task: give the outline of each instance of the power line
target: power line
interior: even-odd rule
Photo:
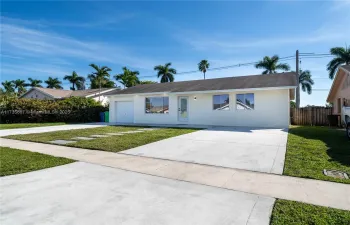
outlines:
[[[246,66],[254,65],[258,63],[260,61],[254,61],[256,62],[240,63],[232,65],[225,66],[213,68],[208,69],[207,71],[215,71],[232,68]],[[177,77],[179,75],[182,75],[194,73],[198,73],[202,72],[198,70],[194,70],[192,71],[188,71],[176,73]],[[283,57],[279,58],[279,61],[284,61],[293,59],[296,56],[285,56],[287,57]],[[139,76],[139,78],[145,78],[154,77],[157,75],[151,75],[147,76]]]

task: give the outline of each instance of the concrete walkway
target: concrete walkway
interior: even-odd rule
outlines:
[[[337,183],[314,180],[292,177],[226,168],[189,163],[166,160],[99,151],[37,143],[5,139],[0,138],[0,145],[3,146],[38,152],[55,156],[64,157],[86,162],[152,175],[162,177],[206,185],[216,187],[244,192],[270,197],[303,202],[323,206],[347,210],[350,210],[350,185]]]
[[[144,224],[161,225],[197,224],[204,225],[268,225],[275,199],[268,197],[228,190],[187,182],[153,176],[82,162],[77,162],[65,165],[12,176],[5,176],[0,179],[1,194],[0,225],[27,224],[49,224],[53,225],[70,224],[82,224],[86,225],[107,224],[130,225]]]
[[[81,129],[94,128],[99,127],[108,126],[108,123],[86,123],[84,124],[76,124],[62,125],[52,126],[38,127],[26,128],[10,129],[0,130],[0,137],[2,137],[12,135],[26,134],[35,133],[40,133],[58,131],[68,130]]]

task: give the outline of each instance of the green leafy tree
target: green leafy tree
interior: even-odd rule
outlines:
[[[25,80],[18,79],[16,80],[11,81],[13,82],[15,91],[17,91],[17,95],[19,96],[26,92],[26,87],[25,89],[26,84]]]
[[[125,67],[123,67],[123,73],[115,75],[114,78],[118,81],[123,85],[124,85],[124,89],[126,86],[127,88],[130,87],[134,86],[140,83],[139,78],[138,79],[139,72],[137,71],[132,71]]]
[[[76,85],[77,87],[79,86],[80,88],[85,81],[85,78],[80,76],[74,71],[73,71],[71,75],[66,75],[64,78],[64,80],[68,80],[72,85],[71,90],[76,90]]]
[[[49,77],[48,79],[44,81],[47,85],[47,88],[58,89],[63,89],[62,85],[61,87],[62,82],[57,78],[55,78]]]
[[[171,65],[171,63],[167,63],[163,66],[164,65],[159,65],[154,67],[154,70],[158,72],[157,75],[158,78],[161,78],[160,82],[162,83],[169,82],[173,82],[174,80],[174,75],[176,74],[176,70],[175,69],[170,67]]]
[[[43,82],[40,80],[29,78],[28,79],[30,83],[27,84],[27,86],[34,87],[42,87],[41,83]]]
[[[143,81],[139,81],[141,82],[139,84],[143,85],[144,84],[151,84],[156,83],[158,82],[147,80]]]
[[[210,65],[208,61],[206,60],[202,60],[198,63],[198,67],[199,71],[203,72],[204,76],[204,80],[205,78],[205,74]]]
[[[11,81],[7,81],[7,80],[1,83],[4,89],[4,93],[7,94],[13,94],[15,91],[15,86],[13,82]]]
[[[334,58],[329,62],[327,66],[327,70],[329,71],[329,78],[332,79],[334,78],[336,70],[338,69],[338,67],[345,64],[345,65],[349,65],[350,63],[350,48],[346,46],[345,48],[341,47],[335,47],[330,49],[330,53],[336,58]]]
[[[278,69],[279,70],[286,71],[290,70],[290,66],[288,64],[284,63],[279,63],[279,57],[276,55],[275,55],[270,58],[269,56],[266,56],[263,58],[264,59],[260,61],[254,66],[258,69],[263,69],[265,70],[261,73],[264,74],[269,74],[276,73]]]

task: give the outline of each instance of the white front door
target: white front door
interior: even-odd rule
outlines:
[[[116,104],[116,122],[121,123],[134,123],[134,105],[132,101],[117,101]]]
[[[181,122],[187,122],[188,120],[188,97],[179,97],[178,102],[178,121]]]

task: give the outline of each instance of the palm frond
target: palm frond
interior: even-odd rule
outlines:
[[[329,78],[332,79],[333,79],[336,71],[338,67],[344,63],[346,62],[341,58],[338,57],[333,59],[327,64],[327,69],[329,72]]]
[[[290,66],[286,63],[281,63],[277,65],[276,64],[276,69],[277,69],[281,70],[286,71],[290,70]]]

